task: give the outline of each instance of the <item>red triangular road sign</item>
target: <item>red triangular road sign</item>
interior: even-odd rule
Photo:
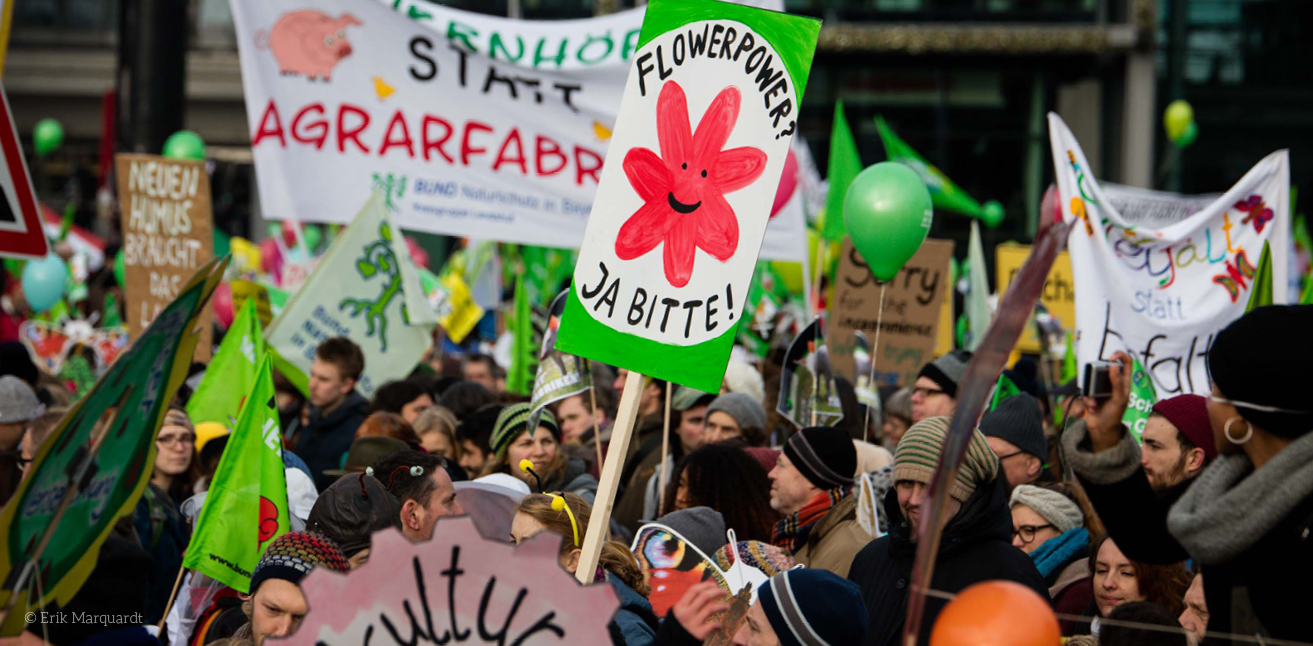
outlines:
[[[13,256],[39,258],[48,255],[48,245],[43,228],[40,211],[23,155],[11,111],[2,86],[0,86],[0,256]]]

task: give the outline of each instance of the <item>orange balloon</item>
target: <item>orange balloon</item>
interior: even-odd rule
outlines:
[[[947,604],[938,617],[931,634],[930,646],[1057,646],[1061,639],[1060,627],[1049,602],[1030,589],[1016,582],[999,580],[979,583],[968,587]]]

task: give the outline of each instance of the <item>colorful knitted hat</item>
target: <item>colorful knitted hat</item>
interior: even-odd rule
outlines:
[[[529,403],[519,403],[504,407],[498,415],[489,443],[494,455],[501,455],[505,450],[521,433],[526,432],[531,415]],[[554,415],[545,407],[540,413],[539,426],[548,428],[559,443],[562,439],[562,434],[556,422]]]
[[[758,570],[770,577],[793,568],[795,563],[788,551],[782,548],[759,541],[739,541],[736,545],[737,552],[745,565]],[[728,572],[734,565],[733,556],[727,544],[715,552],[714,560],[722,571]]]
[[[931,417],[914,424],[901,439],[896,450],[893,469],[893,481],[909,480],[929,485],[933,478],[941,457],[950,422],[949,417]],[[997,475],[998,459],[979,430],[973,430],[972,437],[950,492],[951,496],[960,502],[965,502],[980,484],[991,482]]]
[[[303,532],[292,532],[279,537],[265,549],[251,576],[250,594],[254,594],[263,582],[270,579],[282,579],[298,585],[305,576],[316,567],[322,566],[337,572],[345,572],[349,570],[347,559],[338,545],[328,538],[318,534]]]

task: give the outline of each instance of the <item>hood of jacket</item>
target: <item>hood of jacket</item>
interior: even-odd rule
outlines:
[[[1013,527],[1007,503],[1008,489],[1001,469],[991,482],[980,485],[968,500],[962,504],[958,512],[946,525],[942,533],[938,556],[939,560],[949,557],[973,544],[988,540],[1000,540],[1010,543]],[[890,554],[896,558],[915,558],[916,543],[911,540],[911,527],[903,515],[897,499],[897,487],[892,487],[885,496],[885,507],[890,520],[891,536]]]
[[[364,417],[369,405],[369,401],[357,391],[353,390],[345,397],[343,402],[326,415],[316,408],[312,408],[308,428],[312,430],[332,429],[346,420],[356,416]]]
[[[575,457],[567,457],[562,471],[543,485],[545,491],[577,492],[581,490],[588,490],[595,493],[597,489],[597,481],[588,472],[587,465],[582,459]]]

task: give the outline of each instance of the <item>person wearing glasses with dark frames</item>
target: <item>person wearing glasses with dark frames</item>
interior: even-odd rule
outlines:
[[[1313,642],[1313,624],[1307,620],[1308,595],[1297,592],[1298,584],[1313,578],[1313,558],[1309,558],[1313,526],[1313,400],[1308,393],[1308,368],[1313,362],[1313,306],[1262,306],[1240,317],[1216,335],[1206,357],[1211,381],[1207,410],[1219,457],[1185,486],[1156,497],[1142,473],[1137,445],[1120,420],[1128,404],[1131,358],[1119,352],[1110,373],[1113,395],[1063,434],[1064,451],[1101,520],[1129,560],[1168,565],[1189,558],[1209,573],[1203,584],[1211,632],[1255,635],[1282,640]],[[1148,361],[1148,369],[1171,374],[1161,361]]]
[[[920,372],[912,390],[911,400],[912,406],[912,424],[931,417],[951,417],[955,411],[958,385],[964,374],[972,353],[962,350],[956,350],[938,358],[934,361],[925,365]]]
[[[1087,530],[1083,513],[1065,485],[1020,485],[1013,490],[1009,502],[1013,528],[1012,545],[1030,556],[1044,580],[1056,612],[1077,615],[1082,614],[1093,600],[1088,564],[1091,538]],[[1076,625],[1063,621],[1064,634],[1073,634]]]

